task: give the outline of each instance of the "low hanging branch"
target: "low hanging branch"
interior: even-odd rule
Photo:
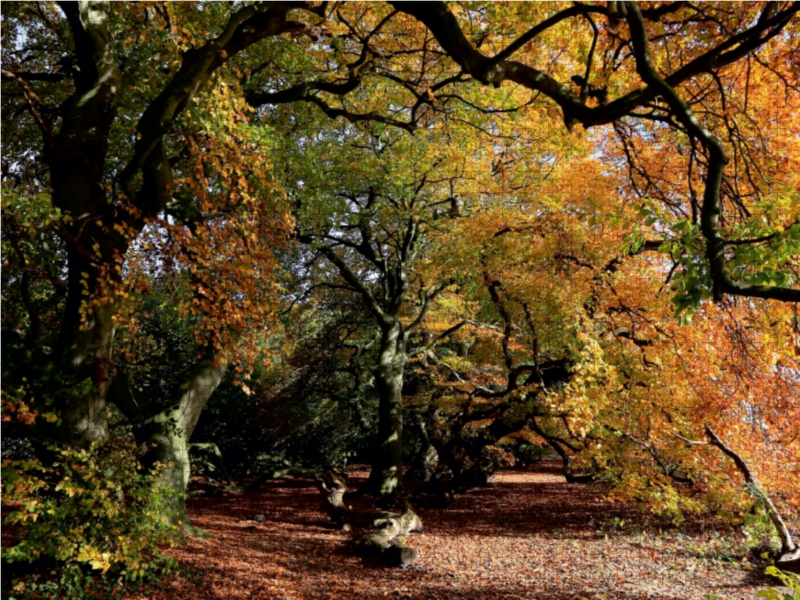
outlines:
[[[711,445],[717,447],[727,456],[732,459],[736,467],[742,474],[746,483],[752,486],[763,501],[768,512],[771,520],[777,531],[781,542],[781,555],[777,562],[778,566],[782,568],[792,565],[794,569],[800,567],[800,549],[794,541],[786,524],[769,496],[760,485],[752,471],[742,457],[723,442],[710,426],[706,424],[705,432],[709,440],[708,442],[691,440],[676,434],[678,438],[692,445]]]
[[[228,483],[229,486],[235,486],[234,481],[227,469],[221,452],[216,443],[191,443],[186,445],[189,448],[194,448],[208,451],[212,453],[217,460],[220,470]]]
[[[586,128],[615,123],[629,117],[653,119],[651,113],[642,113],[640,109],[650,107],[657,98],[662,98],[669,109],[669,113],[655,117],[700,142],[707,151],[709,159],[700,218],[701,233],[706,243],[706,257],[715,299],[722,299],[724,294],[779,300],[785,302],[800,302],[800,289],[774,285],[750,284],[733,278],[724,250],[729,241],[722,236],[720,222],[722,214],[721,190],[724,168],[729,161],[720,141],[703,126],[693,113],[691,106],[675,91],[688,81],[702,74],[715,72],[752,54],[780,35],[800,10],[800,3],[767,3],[757,20],[741,31],[729,37],[662,78],[651,57],[651,41],[645,21],[659,22],[661,18],[686,6],[675,1],[656,8],[642,8],[636,2],[578,3],[540,22],[492,57],[471,42],[450,6],[441,1],[417,2],[389,1],[395,9],[411,16],[426,26],[444,52],[468,75],[482,84],[497,87],[508,81],[550,98],[561,108],[565,125],[570,131],[577,122]],[[618,98],[610,99],[595,89],[598,106],[587,106],[586,99],[593,96],[589,76],[591,71],[592,51],[583,75],[573,80],[581,89],[579,94],[550,74],[513,58],[514,54],[545,32],[563,21],[579,17],[587,19],[597,40],[597,18],[606,18],[611,31],[623,17],[630,29],[630,43],[641,85]]]
[[[734,451],[722,442],[710,426],[706,425],[705,428],[706,435],[710,438],[710,443],[718,448],[725,454],[734,461],[735,465],[743,475],[746,482],[750,484],[758,493],[763,500],[771,519],[777,530],[781,541],[781,550],[782,554],[795,553],[798,549],[792,538],[791,534],[773,502],[758,482],[746,462]]]

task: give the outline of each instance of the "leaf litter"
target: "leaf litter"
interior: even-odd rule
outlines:
[[[352,534],[335,529],[322,509],[319,493],[310,477],[295,476],[269,482],[258,492],[227,493],[221,498],[194,497],[187,502],[192,523],[213,535],[208,539],[192,538],[186,545],[168,550],[186,569],[203,571],[203,578],[175,577],[148,599],[357,599],[400,598],[477,600],[485,598],[561,600],[641,599],[750,599],[770,584],[759,575],[764,568],[736,559],[702,551],[741,536],[719,520],[708,519],[685,523],[680,530],[659,526],[637,507],[609,500],[600,488],[565,482],[557,462],[544,461],[528,468],[499,471],[490,485],[459,496],[448,509],[418,509],[426,530],[409,537],[408,544],[420,550],[421,557],[411,569],[391,569],[354,556]],[[364,469],[349,472],[351,489],[366,478],[367,473]],[[254,515],[264,515],[263,522],[254,521]]]

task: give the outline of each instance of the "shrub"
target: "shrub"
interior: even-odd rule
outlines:
[[[525,467],[536,463],[555,454],[549,448],[531,444],[528,442],[522,441],[513,448],[512,451],[516,459],[517,466]]]
[[[772,565],[766,569],[766,574],[779,579],[783,585],[790,589],[790,593],[782,593],[774,588],[770,588],[758,592],[757,597],[769,600],[800,600],[800,575],[782,571]]]
[[[780,549],[780,541],[777,532],[768,512],[763,494],[759,489],[748,484],[746,488],[748,495],[752,498],[753,503],[750,511],[744,515],[742,530],[747,542],[748,547],[754,556],[759,556],[765,553],[771,556],[777,555]]]
[[[16,509],[5,518],[5,525],[14,529],[16,544],[2,549],[3,563],[56,563],[62,575],[62,589],[58,597],[67,597],[66,582],[78,590],[80,574],[99,575],[104,579],[115,577],[119,583],[145,581],[170,563],[156,549],[157,544],[171,543],[177,531],[161,515],[169,491],[153,484],[159,468],[146,474],[136,459],[134,444],[129,437],[93,444],[87,449],[47,447],[48,460],[44,462],[38,459],[4,461],[2,466],[3,502]],[[21,581],[10,585],[17,594],[24,591],[25,583]]]
[[[745,514],[742,529],[744,535],[747,541],[747,545],[753,556],[759,556],[766,553],[768,555],[776,555],[780,549],[780,540],[777,535],[775,528],[765,508],[760,504],[754,506],[753,512]]]

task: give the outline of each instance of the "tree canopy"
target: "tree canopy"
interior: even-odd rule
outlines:
[[[601,481],[623,499],[640,501],[677,522],[687,514],[715,511],[737,518],[760,498],[780,534],[784,556],[798,551],[780,516],[800,509],[800,230],[799,3],[604,2],[600,3],[356,2],[11,2],[2,7],[3,428],[16,456],[53,470],[33,488],[15,475],[15,499],[28,501],[48,485],[58,488],[57,454],[75,452],[103,464],[118,461],[118,478],[141,462],[149,475],[134,484],[153,491],[170,524],[193,534],[183,504],[194,452],[213,449],[243,482],[294,470],[337,466],[354,456],[373,463],[366,493],[402,497],[404,463],[420,464],[431,489],[447,495],[483,484],[525,444],[549,449],[561,459],[567,481]],[[124,551],[107,558],[93,545],[74,560],[104,568],[136,560]],[[15,560],[38,558],[45,550],[17,548]]]

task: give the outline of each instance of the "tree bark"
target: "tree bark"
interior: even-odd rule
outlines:
[[[425,424],[421,416],[415,412],[412,423],[419,433],[421,444],[420,449],[412,462],[411,466],[405,474],[403,479],[427,482],[431,480],[438,462],[438,454],[427,433]]]
[[[422,531],[422,522],[418,515],[407,505],[405,511],[401,514],[384,510],[372,511],[355,511],[345,504],[344,497],[346,490],[346,475],[329,470],[320,475],[315,476],[317,486],[322,496],[324,509],[336,525],[347,531],[351,531],[355,529],[370,529],[381,525],[388,521],[392,521],[397,526],[397,532],[393,535],[406,535],[410,532],[417,532]]]
[[[418,559],[420,554],[418,550],[404,545],[394,545],[390,543],[394,536],[380,533],[370,533],[362,536],[356,543],[356,554],[360,556],[379,559],[386,565],[392,567],[400,566],[405,567],[411,566]]]
[[[85,446],[93,442],[104,440],[108,437],[106,405],[106,395],[113,377],[112,354],[115,331],[114,317],[118,306],[113,302],[100,306],[91,307],[82,324],[80,312],[80,292],[75,293],[71,284],[67,310],[58,344],[62,352],[59,359],[58,371],[64,374],[63,380],[78,386],[81,393],[68,396],[62,408],[64,428],[60,435],[64,441],[76,446]],[[70,268],[69,276],[71,283],[79,274]]]
[[[99,265],[113,266],[118,255],[117,241],[102,223],[102,218],[112,210],[103,179],[111,126],[116,113],[116,99],[120,86],[120,78],[108,29],[111,4],[102,2],[62,2],[61,7],[72,31],[79,68],[74,78],[75,91],[60,107],[62,118],[61,127],[55,136],[44,130],[44,161],[49,168],[52,203],[68,218],[63,224],[68,254],[68,294],[57,345],[61,352],[57,357],[56,371],[62,375],[62,381],[71,385],[86,385],[85,393],[71,395],[61,408],[64,426],[61,436],[68,443],[84,446],[107,437],[105,397],[110,381],[116,302],[110,297],[106,303],[88,302],[88,292],[100,288],[109,276]],[[113,277],[118,272],[108,268]]]
[[[413,532],[421,532],[423,528],[422,520],[408,505],[402,514],[383,511],[353,511],[344,502],[344,495],[346,491],[346,475],[328,471],[316,477],[316,482],[323,499],[323,507],[335,524],[345,531],[352,531],[356,529],[371,529],[372,531],[363,535],[355,543],[355,553],[360,556],[379,559],[389,566],[411,566],[419,556],[419,552],[402,544],[398,545],[390,543],[398,536],[406,536]]]
[[[379,396],[378,448],[369,478],[363,490],[371,495],[384,496],[403,493],[402,472],[402,390],[405,366],[407,361],[405,333],[399,320],[395,320],[388,325],[382,328],[379,361],[374,370],[375,381]]]
[[[188,375],[180,399],[166,409],[149,419],[144,429],[144,436],[151,449],[148,453],[147,464],[161,463],[164,467],[159,476],[158,486],[166,491],[165,506],[165,518],[172,524],[180,525],[185,532],[193,534],[203,533],[190,525],[185,506],[186,490],[190,475],[191,467],[188,451],[190,439],[200,414],[206,403],[221,381],[227,369],[228,364],[213,353],[195,366]]]

